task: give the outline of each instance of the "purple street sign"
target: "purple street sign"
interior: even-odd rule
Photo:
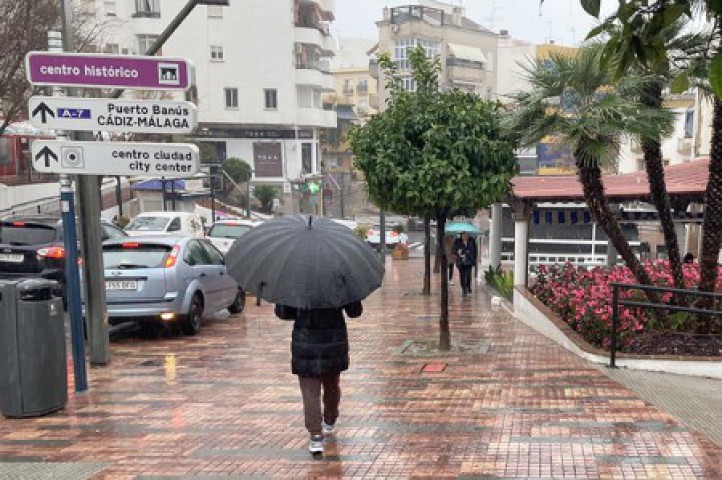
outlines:
[[[36,85],[136,89],[177,90],[186,91],[191,85],[191,65],[187,59],[175,58],[66,53],[31,52],[26,55],[26,69],[28,81]]]

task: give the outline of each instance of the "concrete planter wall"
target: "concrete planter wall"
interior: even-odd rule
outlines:
[[[609,353],[593,346],[587,342],[553,312],[532,295],[524,287],[516,286],[514,293],[514,315],[521,321],[540,333],[577,355],[591,362],[605,365],[609,364]],[[616,363],[618,367],[624,367],[637,370],[643,370],[722,379],[722,362],[719,358],[711,357],[697,357],[664,355],[652,356],[643,356],[618,353]]]

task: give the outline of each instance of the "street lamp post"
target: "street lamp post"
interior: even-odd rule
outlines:
[[[154,56],[162,47],[168,39],[177,29],[197,5],[206,5],[229,6],[229,0],[189,0],[183,8],[174,18],[148,49],[145,53],[146,56]],[[119,98],[122,94],[124,90],[120,89],[114,92],[112,96],[114,98]]]

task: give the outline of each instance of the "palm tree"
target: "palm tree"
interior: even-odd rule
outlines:
[[[626,136],[649,138],[670,133],[672,117],[670,113],[657,108],[651,108],[640,101],[641,94],[656,80],[652,77],[640,75],[628,75],[612,86],[608,70],[601,65],[602,48],[599,44],[582,47],[575,55],[555,54],[551,56],[552,66],[540,60],[525,68],[530,89],[513,95],[515,106],[507,119],[507,127],[520,138],[521,143],[530,146],[537,144],[544,137],[550,135],[558,137],[562,144],[573,151],[585,200],[596,221],[603,229],[640,284],[651,284],[650,277],[633,252],[610,208],[604,189],[602,178],[602,167],[616,163],[621,140]]]
[[[651,83],[641,97],[642,103],[651,108],[662,109],[664,87],[670,84],[675,76],[679,73],[676,62],[680,61],[685,65],[689,58],[707,47],[710,35],[704,32],[684,33],[690,23],[685,20],[680,20],[662,29],[659,35],[668,53],[667,58],[657,58],[644,64],[639,61],[635,67],[645,74],[655,77],[659,80]],[[656,132],[652,137],[642,137],[642,146],[645,168],[649,182],[652,201],[658,212],[666,246],[675,288],[686,289],[682,267],[681,254],[672,216],[670,199],[666,187],[660,133]],[[684,298],[677,299],[685,304]]]
[[[697,32],[691,31],[689,18],[683,17],[650,32],[655,42],[664,48],[665,55],[649,55],[629,57],[632,61],[624,61],[624,56],[609,47],[625,42],[624,22],[618,17],[613,17],[602,25],[608,36],[604,60],[610,60],[617,77],[630,72],[647,75],[658,81],[650,82],[640,98],[641,102],[651,108],[661,109],[663,104],[663,90],[670,85],[674,93],[681,93],[689,88],[690,66],[699,63],[699,59],[709,48],[711,33],[705,30]],[[651,200],[658,212],[667,250],[675,288],[686,289],[685,284],[680,251],[671,210],[672,205],[666,189],[661,142],[662,137],[657,131],[653,136],[641,138],[645,169],[650,187]],[[686,303],[684,298],[679,297],[678,302]]]

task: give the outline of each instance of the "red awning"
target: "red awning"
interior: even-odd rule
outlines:
[[[582,189],[577,176],[517,176],[512,181],[514,198],[532,201],[583,201]],[[675,165],[665,168],[665,180],[669,195],[675,197],[689,196],[694,197],[703,197],[706,190],[709,173],[709,159],[704,159]],[[644,200],[649,196],[649,187],[646,172],[636,172],[622,175],[603,175],[606,195],[609,199],[617,201]]]

